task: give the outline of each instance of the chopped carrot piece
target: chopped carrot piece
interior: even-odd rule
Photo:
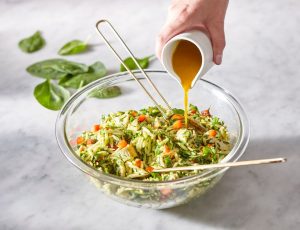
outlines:
[[[208,133],[210,137],[215,137],[217,133],[217,131],[213,130],[209,130]]]
[[[173,125],[173,129],[179,129],[183,127],[183,123],[182,120],[178,120],[174,122]]]
[[[143,162],[139,159],[136,159],[135,161],[135,165],[140,168],[142,163]]]
[[[195,110],[191,110],[191,114],[194,114],[198,111]]]
[[[180,120],[184,119],[184,116],[183,116],[179,114],[174,114],[171,119],[174,120]]]
[[[204,110],[200,113],[204,116],[210,116],[210,112],[208,108],[207,110]]]
[[[132,111],[131,114],[134,118],[135,117],[137,116],[137,112],[136,111]]]
[[[122,148],[126,147],[128,143],[127,142],[126,140],[120,140],[117,146],[120,148]]]
[[[97,141],[94,139],[88,139],[87,141],[87,145],[90,145],[95,143]]]
[[[147,168],[146,166],[146,171],[150,173],[154,170],[154,168],[150,166],[148,166]]]
[[[172,189],[168,188],[163,188],[165,189],[161,189],[160,191],[162,195],[167,196],[171,194],[172,193]]]
[[[76,141],[78,145],[82,144],[84,142],[84,138],[80,136],[76,138],[78,139]]]
[[[146,115],[142,114],[138,117],[138,121],[141,122],[142,122],[146,120]]]
[[[169,153],[170,152],[170,148],[166,145],[164,147],[164,153]]]
[[[99,131],[101,127],[99,126],[101,125],[97,124],[93,126],[92,129],[93,132]]]

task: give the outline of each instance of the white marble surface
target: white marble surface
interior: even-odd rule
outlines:
[[[113,1],[93,0],[82,1],[36,0],[1,0],[0,5],[0,152],[0,229],[172,229],[299,229],[300,219],[300,126],[299,118],[300,110],[300,69],[299,41],[300,2],[296,0],[251,1],[243,0],[230,2],[226,22],[227,45],[223,65],[212,69],[206,77],[232,92],[241,100],[248,112],[252,130],[251,141],[243,159],[249,159],[282,156],[289,157],[286,164],[261,167],[252,167],[231,169],[217,186],[204,196],[187,205],[162,211],[133,208],[115,202],[99,193],[80,171],[67,162],[57,146],[54,134],[54,125],[57,113],[49,111],[38,105],[32,95],[33,89],[40,79],[30,77],[24,69],[33,62],[51,57],[57,57],[56,51],[66,41],[76,38],[83,39],[93,31],[96,20],[100,18],[110,18],[138,57],[153,53],[155,37],[166,16],[168,1],[156,0]],[[99,45],[92,51],[86,54],[70,57],[72,60],[90,63],[98,59],[103,61],[113,73],[118,70],[115,59],[97,39],[93,37],[92,42]],[[47,46],[39,52],[30,55],[22,53],[17,47],[17,41],[37,30],[41,30],[47,41]],[[161,68],[160,64],[156,62],[151,67]]]

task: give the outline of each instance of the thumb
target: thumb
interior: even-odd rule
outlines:
[[[222,61],[223,51],[225,47],[226,44],[225,39],[224,28],[223,23],[221,23],[216,26],[217,25],[215,25],[208,29],[211,37],[213,49],[213,61],[216,63],[214,64],[220,65]]]

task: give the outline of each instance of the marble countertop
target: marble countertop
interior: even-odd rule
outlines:
[[[288,158],[288,163],[277,165],[237,168],[229,170],[221,181],[212,190],[202,197],[186,205],[166,210],[152,210],[129,207],[111,200],[98,192],[82,173],[70,164],[62,155],[57,145],[54,134],[54,126],[57,112],[46,110],[37,103],[33,96],[33,88],[41,80],[30,76],[25,72],[25,68],[32,63],[46,58],[57,57],[56,53],[62,44],[74,38],[84,39],[94,31],[94,25],[98,18],[106,18],[110,19],[136,55],[140,57],[154,53],[155,37],[164,22],[169,1],[154,0],[150,1],[92,0],[87,1],[75,0],[69,1],[49,0],[1,0],[0,5],[0,127],[0,229],[140,229],[144,230],[161,229],[299,229],[300,221],[300,95],[299,14],[300,2],[296,0],[252,1],[230,1],[226,22],[227,45],[222,66],[214,67],[205,77],[230,91],[240,99],[248,113],[251,124],[251,136],[250,143],[242,159],[251,159],[284,156]],[[114,58],[95,36],[91,41],[96,46],[90,53],[69,57],[69,59],[89,64],[98,59],[103,61],[112,73],[119,69]],[[46,47],[39,52],[30,55],[22,53],[17,46],[18,40],[31,34],[40,29],[47,41]],[[161,65],[156,61],[150,68],[161,69]]]

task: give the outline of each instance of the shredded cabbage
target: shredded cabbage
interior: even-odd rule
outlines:
[[[83,161],[97,169],[107,173],[129,178],[137,178],[141,180],[159,181],[174,180],[183,177],[197,174],[200,171],[187,171],[164,173],[152,173],[151,171],[155,169],[216,163],[222,160],[228,153],[230,149],[230,143],[228,131],[223,121],[216,117],[211,115],[208,110],[200,112],[196,106],[190,105],[189,107],[188,116],[197,126],[190,124],[186,127],[184,123],[183,110],[178,109],[168,110],[164,109],[169,118],[165,120],[160,111],[155,107],[150,107],[139,110],[140,111],[131,110],[124,112],[117,112],[102,116],[100,124],[97,129],[89,131],[84,131],[77,139],[77,153]]]

